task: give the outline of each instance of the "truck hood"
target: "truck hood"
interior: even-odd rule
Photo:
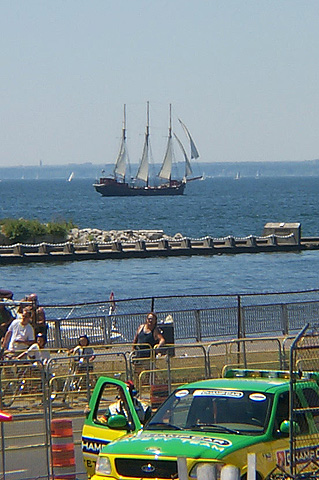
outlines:
[[[220,459],[236,450],[241,449],[262,441],[262,436],[206,434],[189,431],[182,432],[143,431],[136,434],[128,435],[115,442],[109,444],[102,449],[102,454],[107,454],[125,456],[146,456],[153,457],[154,455],[162,457],[177,457],[179,452],[184,456],[192,458]]]

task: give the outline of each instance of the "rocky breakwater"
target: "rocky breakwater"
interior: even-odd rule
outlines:
[[[90,242],[94,242],[100,244],[114,242],[120,242],[124,243],[128,242],[147,241],[156,241],[164,239],[169,240],[180,240],[184,238],[182,234],[178,233],[173,236],[171,236],[164,234],[163,230],[111,230],[89,229],[91,228],[81,229],[73,228],[70,232],[67,238],[67,241],[74,244],[86,244]]]

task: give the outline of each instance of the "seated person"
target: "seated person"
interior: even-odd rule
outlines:
[[[90,341],[87,335],[80,335],[78,345],[69,351],[70,354],[74,355],[74,360],[76,364],[76,370],[78,373],[86,371],[88,366],[89,371],[93,371],[93,365],[87,365],[87,361],[90,363],[94,361],[95,357],[93,348],[89,346]]]
[[[97,419],[103,423],[107,423],[108,417],[115,415],[123,415],[129,421],[130,419],[129,410],[123,389],[120,387],[118,387],[118,392],[117,401],[109,405],[107,412],[102,416]],[[132,381],[127,381],[129,382],[125,382],[129,389],[129,392],[134,405],[134,407],[141,423],[144,424],[148,421],[151,416],[151,407],[144,402],[141,401],[136,398],[137,393],[135,389]]]
[[[18,355],[17,359],[21,359],[25,356],[29,356],[27,357],[33,360],[34,359],[36,363],[37,362],[41,362],[45,365],[47,363],[50,357],[50,353],[49,350],[44,349],[47,342],[47,337],[40,333],[38,333],[36,337],[36,343],[34,343],[24,352]]]

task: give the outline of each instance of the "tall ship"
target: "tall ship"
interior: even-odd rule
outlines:
[[[128,180],[126,177],[126,171],[129,160],[126,131],[126,105],[124,105],[124,114],[121,143],[119,151],[114,167],[112,176],[102,177],[93,184],[95,190],[103,196],[164,196],[183,195],[187,181],[202,178],[200,177],[194,177],[189,157],[182,143],[172,130],[172,113],[171,104],[169,107],[169,120],[168,137],[166,149],[163,161],[159,172],[157,176],[157,184],[154,184],[149,174],[150,156],[151,152],[150,141],[149,110],[149,102],[147,102],[147,118],[143,150],[141,160],[139,164],[136,176]],[[172,170],[174,154],[173,145],[174,139],[181,149],[185,164],[185,172],[183,178],[179,179],[172,179]],[[179,120],[190,144],[191,158],[198,159],[199,153],[187,127]]]

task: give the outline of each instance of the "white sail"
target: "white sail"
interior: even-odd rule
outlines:
[[[173,151],[172,137],[169,137],[168,140],[166,151],[162,165],[159,173],[158,176],[163,179],[170,180],[171,178],[172,165]]]
[[[114,170],[114,174],[115,178],[118,175],[123,177],[124,179],[126,170],[126,166],[128,159],[128,155],[126,141],[126,105],[124,105],[124,115],[123,119],[122,138],[121,144],[118,156],[115,165]]]
[[[188,157],[184,147],[182,143],[175,133],[174,134],[174,135],[183,153],[185,161],[185,176],[186,178],[191,175],[193,174],[193,172],[191,166],[190,161]]]
[[[146,129],[145,138],[142,157],[138,170],[136,177],[136,178],[145,182],[148,183],[149,160],[149,148],[150,150],[149,141],[149,102],[147,102],[147,122]]]
[[[191,159],[195,159],[199,158],[199,154],[196,146],[191,136],[189,131],[182,121],[179,118],[179,121],[185,133],[188,138],[190,143],[191,153]]]
[[[126,141],[123,137],[121,144],[119,153],[116,162],[114,170],[114,176],[118,175],[123,177],[124,178],[125,176],[127,160],[128,156],[127,151]]]
[[[158,175],[161,179],[171,180],[172,163],[173,159],[173,153],[172,132],[172,124],[171,109],[171,105],[170,103],[169,110],[169,126],[168,139],[167,146],[161,169]]]
[[[149,160],[149,143],[148,138],[145,138],[142,157],[136,177],[136,179],[138,179],[142,180],[147,183],[148,181]]]

